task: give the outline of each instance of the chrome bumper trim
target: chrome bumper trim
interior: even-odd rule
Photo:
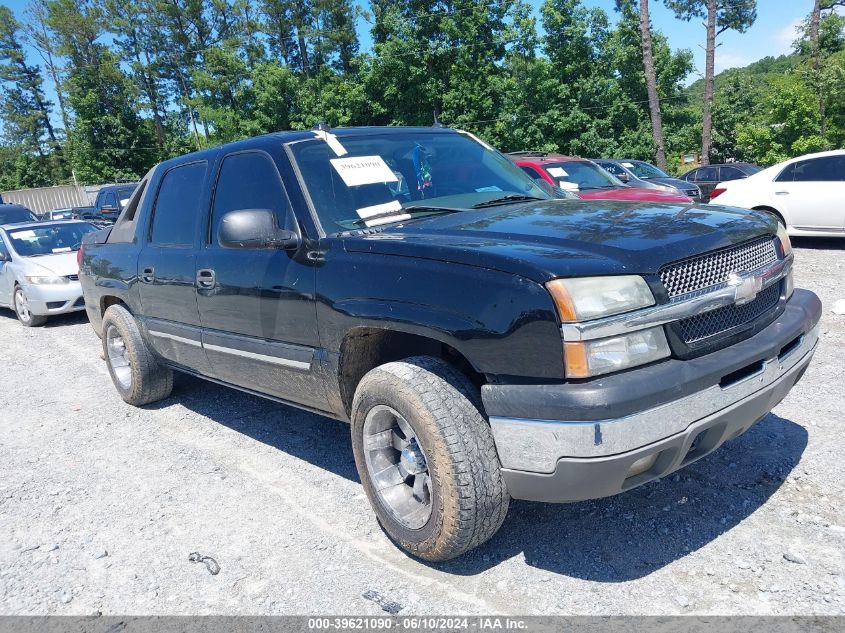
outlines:
[[[792,267],[793,255],[783,260],[779,260],[766,267],[738,276],[738,283],[725,282],[713,287],[675,297],[668,303],[618,315],[582,322],[564,323],[561,327],[562,336],[565,341],[581,341],[620,335],[647,328],[662,325],[740,302],[744,299],[740,295],[741,281],[749,279],[759,280],[759,292],[785,277]]]
[[[591,458],[608,456],[636,449],[682,432],[697,421],[714,414],[764,390],[772,389],[781,381],[801,371],[811,358],[819,338],[819,326],[817,325],[799,339],[799,343],[782,358],[776,357],[763,361],[761,370],[723,388],[718,384],[685,397],[626,417],[593,421],[538,420],[533,419],[489,417],[502,468],[541,473],[553,473],[560,458]]]

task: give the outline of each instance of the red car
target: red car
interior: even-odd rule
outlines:
[[[692,199],[684,195],[650,189],[636,188],[628,186],[589,160],[557,154],[538,152],[515,152],[507,155],[519,167],[533,178],[572,193],[583,199],[600,199],[678,203],[693,203]]]

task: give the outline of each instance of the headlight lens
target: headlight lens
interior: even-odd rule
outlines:
[[[36,285],[57,285],[70,283],[66,277],[58,276],[26,276],[25,279],[28,283]]]
[[[579,321],[608,316],[626,312],[655,304],[654,298],[648,285],[642,277],[634,275],[564,279],[553,280],[545,285],[554,299],[561,320],[565,322]]]
[[[792,254],[792,249],[791,242],[786,229],[779,221],[778,223],[777,236],[781,243],[784,255],[785,258]]]
[[[585,378],[617,371],[662,359],[670,356],[670,350],[662,327],[655,327],[616,337],[577,342],[565,342],[564,358],[567,378]]]

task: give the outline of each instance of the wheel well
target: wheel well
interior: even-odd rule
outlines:
[[[770,213],[774,215],[779,222],[786,228],[786,223],[784,218],[782,214],[774,208],[767,206],[758,206],[751,209],[757,211],[765,211]]]
[[[101,298],[100,303],[100,314],[103,315],[107,309],[113,305],[120,305],[124,307],[128,310],[128,305],[121,299],[119,297],[107,295]]]
[[[478,387],[486,382],[483,376],[477,372],[465,357],[449,345],[428,337],[390,330],[374,328],[357,328],[346,335],[341,345],[338,373],[341,399],[347,415],[351,414],[352,403],[357,386],[365,374],[379,365],[419,355],[431,356],[443,359],[462,372]]]

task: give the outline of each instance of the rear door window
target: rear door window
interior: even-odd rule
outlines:
[[[102,203],[102,207],[117,208],[116,199],[114,193],[108,192],[103,195]]]
[[[715,182],[718,180],[717,175],[717,171],[715,167],[702,167],[697,170],[695,177],[696,182]]]
[[[158,245],[185,246],[194,244],[195,229],[207,166],[205,162],[198,162],[173,168],[164,175],[156,198],[150,232],[150,242]]]
[[[217,243],[217,232],[222,216],[231,211],[250,209],[262,209],[271,210],[276,216],[280,228],[294,230],[294,224],[291,209],[277,169],[272,159],[264,152],[249,152],[229,155],[224,159],[219,173],[213,204],[209,243]]]

